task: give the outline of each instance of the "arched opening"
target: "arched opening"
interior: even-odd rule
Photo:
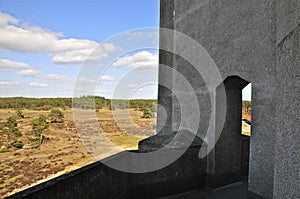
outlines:
[[[250,146],[251,126],[252,117],[251,116],[252,109],[251,108],[251,107],[252,86],[250,82],[242,91],[242,128],[241,132],[242,136],[242,157],[241,161],[242,171],[242,175],[243,181],[248,182],[249,168],[249,164]]]
[[[221,133],[213,150],[209,158],[208,165],[209,169],[208,184],[211,187],[217,187],[236,182],[241,181],[248,175],[249,151],[249,137],[246,137],[241,134],[242,130],[242,107],[243,103],[242,98],[242,90],[250,83],[238,76],[230,76],[223,80],[226,96],[223,96],[221,90],[223,85],[219,86],[216,91],[216,128],[223,126]],[[226,97],[226,116],[225,121],[219,120],[220,110],[224,109],[225,104],[224,103],[223,97]]]
[[[251,105],[251,104],[252,84],[250,83],[243,89],[242,90],[242,127],[242,135],[249,136],[251,136],[251,119],[252,121],[251,112],[252,112]]]

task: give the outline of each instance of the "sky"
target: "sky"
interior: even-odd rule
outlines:
[[[157,98],[158,67],[158,43],[159,9],[159,0],[50,0],[0,0],[0,97],[20,96],[27,97],[70,97],[80,95],[97,95],[109,98],[142,98],[153,99]],[[244,95],[245,99],[249,98],[250,92],[246,91]]]
[[[159,0],[141,0],[89,0],[69,1],[47,0],[43,1],[37,0],[0,0],[0,96],[5,97],[13,96],[34,97],[73,97],[75,86],[77,90],[85,89],[80,95],[96,93],[109,98],[116,94],[112,92],[114,85],[120,84],[119,79],[123,78],[122,84],[129,88],[123,88],[124,93],[129,93],[136,98],[157,98],[157,91],[155,84],[157,84],[157,68],[158,58],[157,54],[158,40],[158,35],[153,34],[152,38],[146,38],[153,48],[149,49],[149,45],[144,49],[141,41],[138,49],[129,49],[130,43],[122,43],[122,39],[127,40],[131,37],[141,37],[142,29],[148,27],[159,27]],[[98,76],[93,75],[94,68],[102,64],[102,71],[98,70]],[[82,75],[80,71],[84,71],[87,66],[90,74]],[[132,71],[138,67],[143,68],[143,70]],[[131,44],[135,38],[131,38]],[[127,80],[124,79],[125,73]],[[107,68],[110,63],[109,70]]]

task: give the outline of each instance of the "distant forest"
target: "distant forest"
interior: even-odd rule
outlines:
[[[101,109],[105,107],[112,109],[140,108],[145,107],[150,107],[156,105],[157,100],[152,100],[140,99],[142,100],[137,99],[128,101],[124,100],[115,100],[105,99],[104,97],[84,96],[83,97],[73,98],[26,98],[20,97],[4,98],[0,98],[0,109],[18,109],[41,110],[49,110],[53,108],[58,108],[65,109],[72,108],[72,103],[75,108],[88,109]]]
[[[53,108],[58,108],[65,109],[72,108],[72,103],[75,108],[88,109],[101,109],[104,107],[111,109],[116,109],[139,108],[150,108],[156,106],[157,100],[140,99],[136,99],[128,101],[124,100],[117,100],[105,99],[104,97],[84,96],[77,98],[26,98],[20,97],[4,98],[0,98],[0,109],[18,109],[41,110],[49,110]],[[242,102],[244,112],[251,112],[251,101],[244,101]]]

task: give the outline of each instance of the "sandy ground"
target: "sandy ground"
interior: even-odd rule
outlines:
[[[250,136],[251,134],[251,125],[248,124],[243,121],[242,122],[242,134],[245,135]]]

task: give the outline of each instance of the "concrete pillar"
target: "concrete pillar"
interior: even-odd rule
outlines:
[[[207,185],[210,187],[216,187],[239,181],[241,181],[242,177],[242,169],[241,164],[242,158],[242,139],[241,132],[242,110],[242,90],[248,83],[248,82],[236,76],[228,77],[224,82],[225,87],[227,104],[226,117],[222,132],[219,138],[217,137],[214,139],[218,139],[215,147],[209,155],[208,157],[209,161],[208,166],[208,172]],[[222,109],[225,105],[221,103],[223,101],[217,99],[221,97],[220,96],[217,88],[216,99],[216,126],[220,126],[219,122],[221,122],[218,118],[218,110]]]
[[[157,133],[164,134],[172,133],[172,90],[171,92],[173,81],[173,74],[168,70],[166,70],[166,67],[159,67],[159,75],[158,96],[158,100],[157,123]],[[172,18],[173,13],[168,10],[174,10],[174,4],[173,0],[162,0],[160,4],[160,27],[162,28],[173,29],[174,27],[173,20],[167,20]],[[159,63],[173,68],[173,53],[161,50],[159,52]],[[165,34],[160,34],[160,40],[159,45],[163,47],[173,43],[173,38],[166,38]]]

